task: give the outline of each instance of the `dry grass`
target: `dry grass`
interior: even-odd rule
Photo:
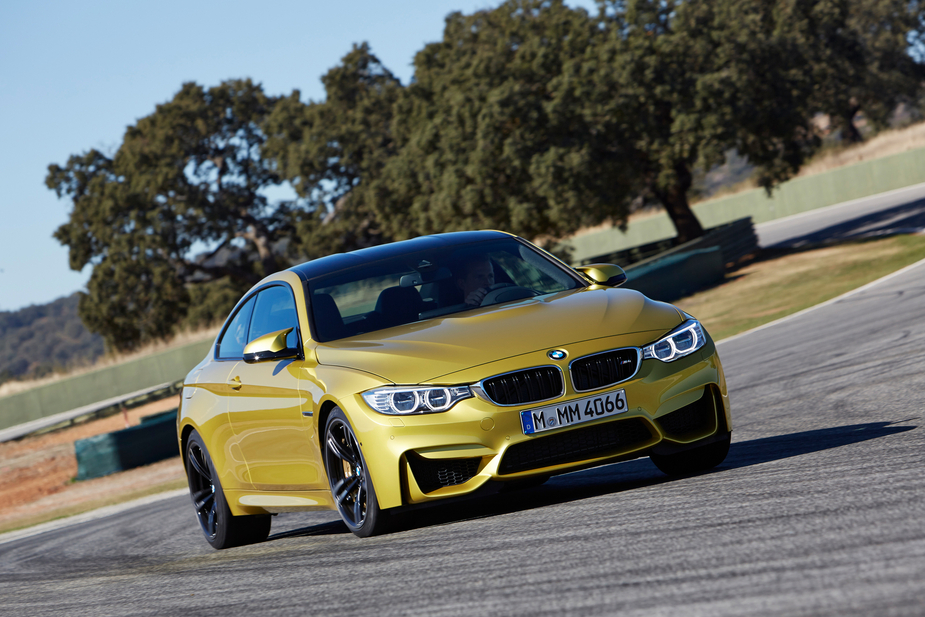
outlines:
[[[837,168],[883,157],[919,148],[925,147],[925,121],[900,129],[883,131],[867,141],[860,144],[832,150],[821,154],[803,168],[798,175],[807,176],[818,174]]]
[[[725,283],[676,302],[676,304],[702,321],[714,339],[718,340],[766,323],[828,300],[925,258],[925,235],[913,235],[846,243],[841,245],[790,254],[752,264],[728,276]]]
[[[175,408],[179,402],[178,397],[169,397],[128,411],[124,415],[116,415],[48,433],[26,437],[19,440],[0,443],[0,509],[0,532],[16,529],[122,502],[163,491],[185,486],[185,476],[179,456],[145,466],[110,475],[81,482],[72,481],[78,470],[73,442],[77,440],[138,425],[142,417]]]
[[[0,384],[0,397],[7,396],[42,386],[64,379],[94,371],[106,367],[120,364],[186,345],[191,343],[214,338],[217,334],[220,324],[208,328],[192,331],[182,331],[169,340],[153,342],[129,353],[119,354],[107,354],[91,365],[77,368],[65,372],[55,373],[35,380],[10,381]]]

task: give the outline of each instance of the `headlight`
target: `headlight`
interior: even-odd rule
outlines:
[[[695,352],[705,344],[706,338],[703,330],[699,322],[695,320],[689,320],[660,340],[643,348],[643,359],[657,359],[664,362],[670,362]]]
[[[378,412],[391,415],[402,415],[443,412],[448,410],[458,402],[473,396],[468,386],[453,386],[449,387],[428,387],[424,388],[392,387],[380,388],[363,393],[363,398],[372,409]]]

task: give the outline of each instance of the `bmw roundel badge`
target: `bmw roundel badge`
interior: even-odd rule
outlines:
[[[552,351],[547,352],[548,357],[554,360],[559,360],[563,359],[567,356],[567,352],[563,350],[550,350]]]

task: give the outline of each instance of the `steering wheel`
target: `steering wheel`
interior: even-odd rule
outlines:
[[[535,296],[536,292],[527,288],[514,285],[510,283],[497,283],[488,287],[488,292],[480,303],[480,306],[487,306],[493,304]]]

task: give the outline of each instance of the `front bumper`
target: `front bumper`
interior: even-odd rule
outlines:
[[[671,363],[645,359],[633,379],[600,390],[600,392],[624,388],[629,409],[621,414],[532,435],[523,435],[520,411],[588,396],[588,392],[575,392],[567,377],[565,395],[553,402],[502,408],[480,397],[469,399],[443,413],[397,417],[380,415],[368,409],[359,395],[342,403],[358,435],[381,508],[424,503],[473,493],[491,481],[511,481],[537,476],[546,476],[648,455],[652,450],[676,451],[732,430],[730,410],[722,366],[711,340],[700,351]],[[573,346],[575,358],[600,346],[599,342]],[[538,353],[535,364],[550,364],[544,353]],[[520,356],[519,366],[530,366]]]

